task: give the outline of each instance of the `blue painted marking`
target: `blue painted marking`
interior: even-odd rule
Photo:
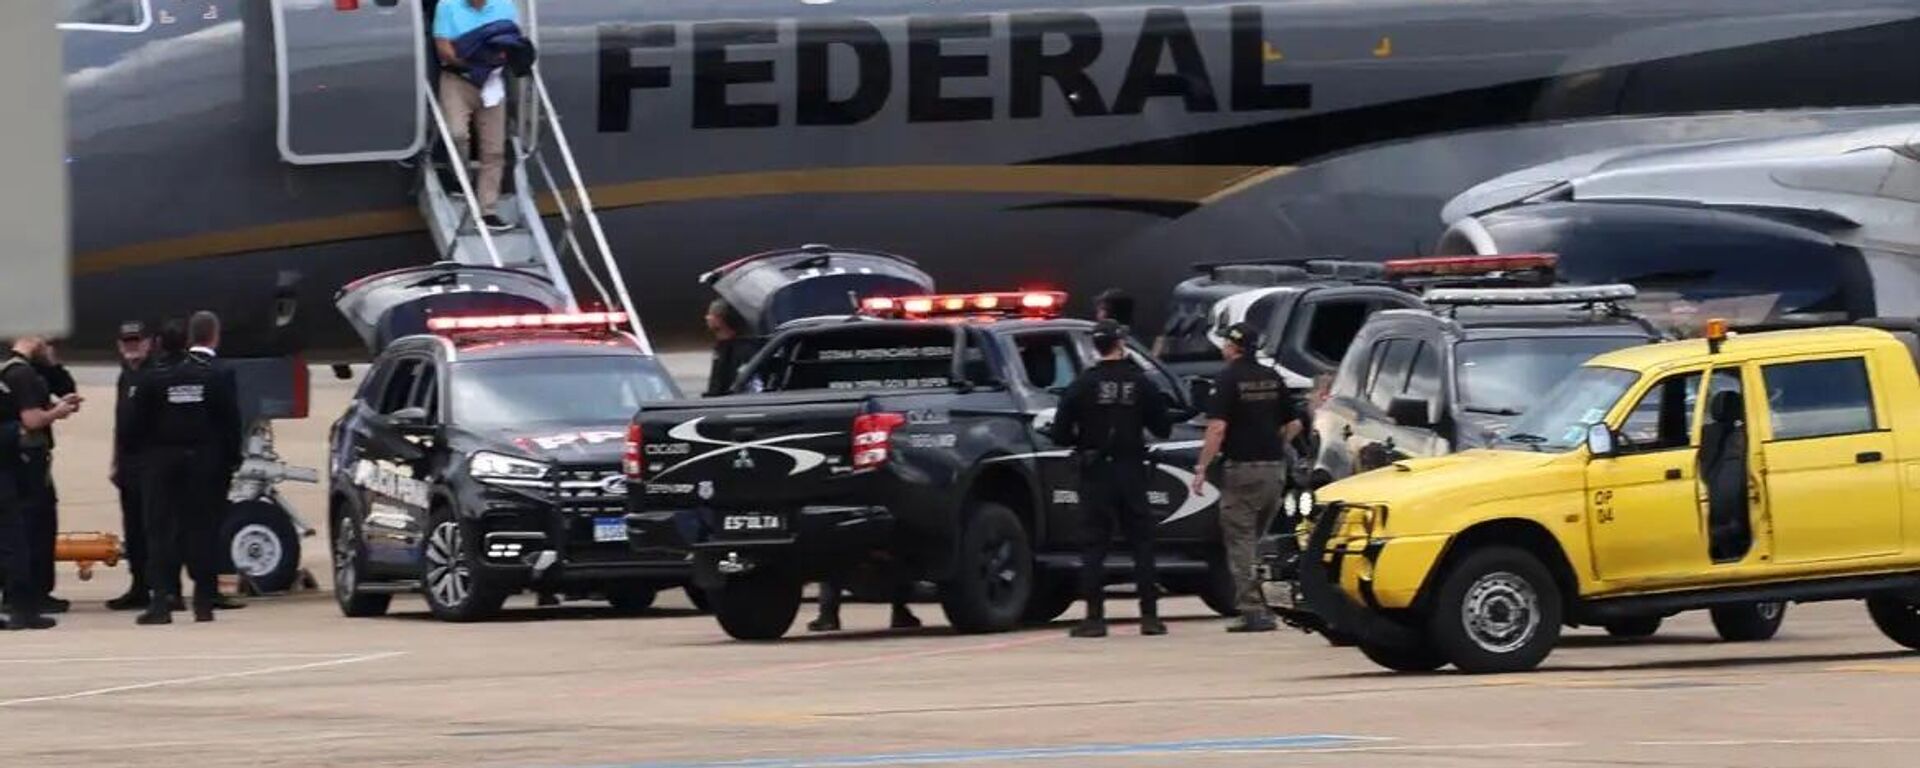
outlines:
[[[1271,737],[1200,740],[1123,744],[1094,744],[1048,747],[979,749],[836,756],[764,758],[699,762],[642,763],[603,767],[608,768],[847,768],[884,765],[913,765],[1059,759],[1081,757],[1116,757],[1255,750],[1311,749],[1379,740],[1369,737],[1321,734]]]

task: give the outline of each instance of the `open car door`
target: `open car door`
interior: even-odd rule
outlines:
[[[756,254],[735,261],[702,275],[700,281],[714,289],[743,319],[748,336],[767,336],[785,322],[812,317],[852,315],[861,298],[925,294],[933,292],[933,279],[908,258],[883,252],[836,248],[822,245],[807,245],[797,249]]]
[[[343,287],[335,297],[335,305],[363,340],[371,354],[377,355],[393,340],[427,331],[427,319],[435,316],[541,314],[570,311],[569,303],[563,293],[544,278],[513,269],[442,262],[434,264],[391,271],[368,276]]]

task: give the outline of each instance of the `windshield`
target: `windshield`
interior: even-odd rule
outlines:
[[[450,393],[454,424],[481,431],[562,425],[623,424],[631,419],[642,403],[676,397],[673,385],[656,361],[638,356],[593,356],[586,357],[510,359],[463,362],[454,365]]]
[[[1638,373],[1626,370],[1602,367],[1580,367],[1553,389],[1529,412],[1518,420],[1500,439],[1504,442],[1542,451],[1566,452],[1584,443],[1588,426],[1603,420],[1606,414],[1638,378]]]
[[[1523,414],[1530,404],[1538,402],[1540,394],[1551,389],[1576,368],[1601,353],[1645,343],[1646,338],[1634,336],[1604,336],[1582,337],[1553,336],[1465,341],[1456,346],[1461,407],[1470,412],[1509,416]]]

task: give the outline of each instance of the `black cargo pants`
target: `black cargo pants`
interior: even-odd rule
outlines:
[[[1079,498],[1082,515],[1081,528],[1083,539],[1080,588],[1090,618],[1104,618],[1105,562],[1113,542],[1116,527],[1123,531],[1133,551],[1135,582],[1144,615],[1157,615],[1157,583],[1155,557],[1155,522],[1149,508],[1147,495],[1148,469],[1143,459],[1116,459],[1083,453],[1079,458],[1080,481]]]
[[[174,588],[183,563],[195,583],[195,602],[210,602],[218,592],[214,528],[226,509],[224,467],[211,451],[163,446],[150,451],[141,457],[142,492],[147,540],[147,584],[159,599],[162,592]]]

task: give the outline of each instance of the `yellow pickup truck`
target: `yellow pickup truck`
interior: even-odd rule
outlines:
[[[1626,349],[1597,357],[1571,375],[1513,425],[1494,449],[1402,462],[1326,486],[1278,580],[1267,585],[1268,598],[1288,621],[1358,645],[1376,664],[1407,672],[1451,665],[1470,674],[1535,668],[1552,650],[1564,625],[1600,625],[1622,635],[1651,634],[1663,616],[1707,608],[1727,640],[1766,639],[1777,630],[1787,603],[1862,598],[1880,631],[1899,645],[1920,650],[1920,352],[1913,322],[1731,335],[1714,321],[1706,338]]]

